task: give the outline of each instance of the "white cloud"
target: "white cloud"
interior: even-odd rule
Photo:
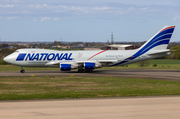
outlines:
[[[41,21],[51,20],[51,17],[43,17],[43,19],[42,17],[40,21],[43,22]]]
[[[122,15],[126,13],[124,12],[120,12],[122,11],[118,12],[118,14]]]
[[[20,3],[20,0],[10,0],[15,3]]]
[[[14,5],[0,5],[0,7],[5,7],[6,8],[10,7],[14,7]]]
[[[148,10],[150,8],[148,7],[144,7],[139,9],[141,10],[145,11],[143,10]]]
[[[38,19],[33,19],[33,21],[36,21]]]
[[[53,18],[54,21],[58,21],[60,19],[58,18]]]
[[[67,9],[67,6],[62,5],[58,5],[57,8],[60,8]],[[54,8],[56,8],[55,5]]]
[[[133,7],[129,7],[129,8],[127,9],[131,11],[135,9]]]
[[[34,8],[39,9],[43,7],[43,5],[37,4],[39,5],[35,5],[33,4],[28,7],[30,8]]]
[[[49,5],[45,4],[42,4],[42,6],[47,7]]]
[[[22,1],[18,0],[3,0],[1,1],[10,3],[11,2],[16,3],[20,3]]]
[[[71,10],[78,10],[83,9],[81,7],[77,7],[73,6],[72,5]]]
[[[7,20],[17,19],[19,17],[8,17]]]
[[[61,8],[67,10],[80,10],[84,8],[81,7],[71,6],[59,5],[57,6],[51,6],[51,8]]]
[[[104,19],[106,17],[110,17],[111,15],[111,18],[116,17],[118,16],[116,15],[134,15],[151,16],[151,17],[160,15],[165,17],[171,15],[171,18],[175,20],[179,18],[180,17],[174,17],[179,14],[180,8],[170,6],[166,6],[166,7],[162,5],[161,6],[149,5],[124,4],[121,2],[111,2],[100,4],[98,3],[96,4],[92,2],[91,4],[85,3],[79,3],[59,2],[55,2],[51,3],[47,2],[40,1],[42,2],[36,1],[38,2],[30,2],[19,0],[3,0],[9,2],[4,2],[0,3],[0,9],[2,9],[3,13],[6,14],[6,17],[11,17],[13,12],[13,16],[20,16],[21,18],[27,16],[32,20],[35,18],[40,17],[40,18],[36,19],[42,21],[47,20],[51,20],[49,19],[56,21],[60,19],[54,17],[58,16],[57,17],[61,16],[61,18],[71,18],[76,17],[77,19],[77,14],[79,18],[82,17],[87,18],[87,16],[97,17],[98,19],[101,15]],[[162,11],[168,10],[168,14]],[[49,16],[47,17],[43,18],[45,17],[43,16]],[[6,9],[9,8],[8,10]],[[17,8],[15,9],[12,8]]]
[[[176,16],[176,18],[175,16],[173,20],[175,20],[180,19],[180,16]]]
[[[106,7],[96,7],[93,9],[98,10],[107,10],[112,9],[114,8],[110,7],[104,6]]]

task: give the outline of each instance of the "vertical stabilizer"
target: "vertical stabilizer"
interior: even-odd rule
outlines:
[[[164,27],[150,39],[141,47],[139,48],[145,50],[150,50],[154,49],[158,50],[162,50],[166,49],[169,43],[171,37],[174,30],[175,26],[166,26]]]
[[[124,60],[113,65],[112,66],[128,63],[129,62],[146,53],[151,50],[157,50],[155,51],[160,50],[158,51],[166,50],[168,45],[173,32],[175,28],[175,26],[166,26],[164,27],[150,39],[143,45],[138,49],[137,48],[137,52],[135,54],[128,58],[124,59]]]
[[[139,56],[151,50],[165,50],[167,47],[169,43],[171,37],[174,30],[175,26],[166,26],[164,27],[150,39],[143,45],[140,47],[137,53],[132,56],[136,57]]]

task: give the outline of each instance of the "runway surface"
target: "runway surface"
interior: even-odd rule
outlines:
[[[48,118],[55,119],[154,119],[178,119],[180,116],[180,97],[148,97],[150,98],[144,97],[146,98],[107,98],[99,99],[101,98],[95,99],[84,99],[56,100],[50,100],[30,101],[26,101],[4,102],[0,102],[0,118],[3,119],[50,119]]]
[[[76,71],[70,71],[66,72],[58,71],[26,71],[25,73],[21,73],[18,71],[12,71],[4,72],[0,72],[0,76],[2,77],[3,76],[38,76],[92,76],[109,77],[120,77],[137,78],[150,79],[169,80],[180,81],[180,70],[164,70],[146,69],[113,69],[111,70],[96,70],[92,73],[79,73]]]

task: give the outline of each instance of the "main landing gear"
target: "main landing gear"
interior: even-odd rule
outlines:
[[[20,72],[23,73],[25,73],[25,69],[24,71],[23,67],[19,67],[21,68]]]
[[[83,72],[88,73],[94,72],[93,71],[93,69],[83,69],[83,67],[79,67],[78,70],[79,73],[85,73]]]
[[[94,71],[91,69],[86,69],[85,72],[89,72],[90,73]]]
[[[83,72],[90,73],[94,71],[91,69],[78,69],[79,74],[80,73],[85,73]]]

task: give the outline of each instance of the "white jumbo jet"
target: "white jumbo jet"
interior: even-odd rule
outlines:
[[[152,59],[165,56],[170,54],[170,50],[167,47],[169,43],[171,37],[174,30],[175,26],[166,26],[163,28],[150,39],[143,45],[139,48],[134,50],[109,50],[87,51],[62,51],[43,49],[32,49],[34,48],[27,49],[19,49],[17,50],[13,53],[5,57],[4,60],[5,61],[11,64],[16,65],[21,67],[21,73],[23,73],[26,71],[22,68],[24,67],[59,67],[61,71],[69,71],[72,69],[78,69],[78,72],[92,72],[94,69],[103,67],[104,66],[111,66],[124,65],[141,61],[146,60]]]

